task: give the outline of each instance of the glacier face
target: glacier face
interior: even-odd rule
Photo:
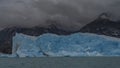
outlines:
[[[13,45],[12,52],[13,54],[17,54],[18,57],[42,57],[43,55],[43,54],[38,46],[36,46],[36,41],[37,37],[34,37],[21,34],[16,34],[15,38],[14,36],[13,39]]]
[[[37,42],[36,40],[37,46],[41,47],[42,51],[46,53],[51,56],[119,56],[120,54],[120,43],[119,39],[115,39],[114,37],[114,39],[110,37],[108,38],[104,36],[95,35],[89,34],[79,33],[75,33],[77,34],[73,34],[68,36],[60,36],[52,34],[45,34],[40,37],[38,37]]]
[[[77,33],[65,36],[63,35],[60,36],[60,35],[51,34],[47,33],[49,34],[44,34],[37,37],[31,36],[26,35],[17,33],[13,38],[13,55],[17,55],[19,57],[44,57],[51,56],[49,57],[70,56],[120,56],[120,39],[106,36],[100,35],[91,34],[87,33]]]

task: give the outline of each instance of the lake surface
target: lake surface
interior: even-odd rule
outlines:
[[[73,58],[69,57],[45,57],[41,58],[0,58],[0,68],[120,68],[120,57],[71,57]]]

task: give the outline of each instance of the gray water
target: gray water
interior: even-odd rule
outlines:
[[[74,57],[72,58],[68,57],[58,58],[60,57],[52,58],[48,57],[50,58],[46,57],[48,58],[0,58],[0,68],[120,68],[120,57]]]

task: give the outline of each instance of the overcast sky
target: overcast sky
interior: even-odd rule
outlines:
[[[84,25],[90,22],[96,18],[97,18],[98,15],[104,12],[110,13],[111,15],[111,19],[118,20],[120,19],[120,0],[0,0],[0,28],[4,28],[9,26],[13,26],[17,25],[22,26],[31,26],[29,27],[35,26],[39,24],[41,26],[51,24],[44,21],[49,20],[55,20],[59,22],[57,24],[63,25],[68,28],[76,29],[79,28]]]

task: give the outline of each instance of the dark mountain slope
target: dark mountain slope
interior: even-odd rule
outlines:
[[[104,15],[101,15],[99,18],[98,18],[92,22],[88,24],[79,30],[82,32],[87,33],[93,33],[97,34],[110,36],[120,38],[120,22],[118,22],[112,21],[107,18],[106,17],[108,16]],[[100,17],[102,16],[103,16],[106,18]]]
[[[92,22],[88,24],[84,27],[77,31],[72,31],[74,32],[70,31],[67,31],[62,29],[62,27],[60,28],[58,28],[58,25],[52,24],[47,28],[43,27],[36,26],[36,27],[29,28],[17,27],[6,28],[0,31],[0,52],[3,53],[11,54],[12,52],[12,40],[13,36],[17,33],[21,33],[33,36],[38,36],[45,33],[52,33],[60,35],[68,35],[74,33],[80,32],[89,33],[93,33],[97,34],[110,36],[120,38],[120,22],[116,22],[112,21],[109,19],[107,14],[105,13],[104,13],[100,15],[97,19]]]
[[[33,36],[38,36],[45,33],[52,33],[60,35],[67,35],[73,33],[69,31],[65,31],[56,27],[56,26],[52,24],[52,25],[49,26],[49,28],[37,27],[28,28],[16,27],[6,28],[1,31],[0,32],[0,52],[4,53],[8,53],[11,54],[12,50],[12,37],[17,33],[21,33]]]

